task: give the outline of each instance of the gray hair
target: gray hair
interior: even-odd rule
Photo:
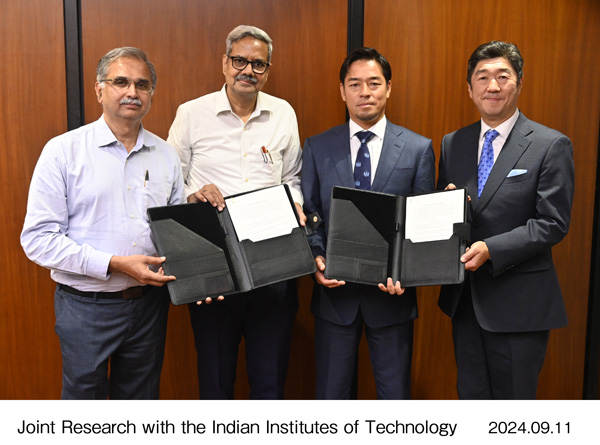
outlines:
[[[268,58],[267,63],[270,63],[273,49],[272,40],[266,32],[256,27],[247,25],[239,25],[228,34],[226,41],[226,55],[230,56],[233,44],[234,43],[246,37],[252,37],[267,44],[268,48]]]
[[[149,70],[151,79],[152,89],[153,91],[155,89],[157,81],[157,74],[153,63],[148,58],[147,54],[143,51],[134,47],[122,47],[120,48],[116,48],[110,51],[99,60],[96,71],[96,81],[102,84],[101,80],[106,78],[109,67],[112,63],[121,58],[130,58],[137,59],[145,63]]]

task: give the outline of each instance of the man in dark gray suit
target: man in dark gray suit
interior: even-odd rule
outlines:
[[[440,159],[438,188],[467,187],[470,195],[471,246],[461,259],[469,272],[463,285],[443,286],[438,305],[452,320],[455,355],[458,371],[457,393],[461,399],[535,399],[538,379],[544,360],[550,329],[566,326],[567,319],[561,292],[553,263],[551,249],[568,233],[574,188],[574,168],[571,142],[567,137],[556,131],[529,120],[517,108],[517,100],[523,85],[523,60],[517,47],[510,43],[493,41],[477,47],[468,63],[468,93],[481,113],[481,120],[444,137]]]
[[[377,287],[340,281],[325,278],[327,236],[331,191],[335,185],[360,188],[404,196],[433,190],[435,181],[435,163],[431,140],[389,122],[385,117],[385,104],[391,92],[391,69],[387,60],[373,48],[361,48],[352,53],[343,63],[340,73],[340,88],[342,99],[346,102],[350,121],[306,140],[303,152],[302,185],[305,211],[309,213],[318,212],[325,223],[310,240],[317,267],[311,310],[315,316],[315,329],[317,384],[316,398],[321,399],[350,399],[359,342],[364,328],[368,343],[379,399],[404,399],[410,397],[410,375],[413,335],[413,321],[417,316],[416,289],[402,289],[400,282],[392,283],[391,278]]]

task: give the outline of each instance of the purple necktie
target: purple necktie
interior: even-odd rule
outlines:
[[[499,134],[496,130],[491,129],[486,132],[479,163],[478,170],[478,198],[480,197],[490,173],[494,163],[494,152],[492,142]]]
[[[367,143],[375,134],[367,130],[355,133],[361,143],[357,156],[354,168],[355,187],[358,189],[369,190],[371,189],[371,168],[370,155]]]

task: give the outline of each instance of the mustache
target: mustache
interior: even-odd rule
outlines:
[[[123,98],[120,102],[120,104],[133,104],[139,106],[143,105],[142,104],[140,100],[135,98],[131,98],[127,97],[128,98]]]
[[[241,74],[235,77],[236,82],[241,80],[251,82],[252,84],[256,84],[258,81],[258,79],[252,76],[247,75],[243,74]]]

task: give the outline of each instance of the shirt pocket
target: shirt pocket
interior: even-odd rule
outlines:
[[[168,201],[171,193],[170,182],[166,179],[162,181],[148,181],[144,187],[142,187],[143,202],[144,208],[141,209],[145,219],[148,221],[147,209],[153,207],[165,206],[168,205]]]
[[[282,173],[281,153],[278,151],[263,153],[262,150],[252,156],[251,173],[253,181],[262,185],[272,185],[281,183]]]

